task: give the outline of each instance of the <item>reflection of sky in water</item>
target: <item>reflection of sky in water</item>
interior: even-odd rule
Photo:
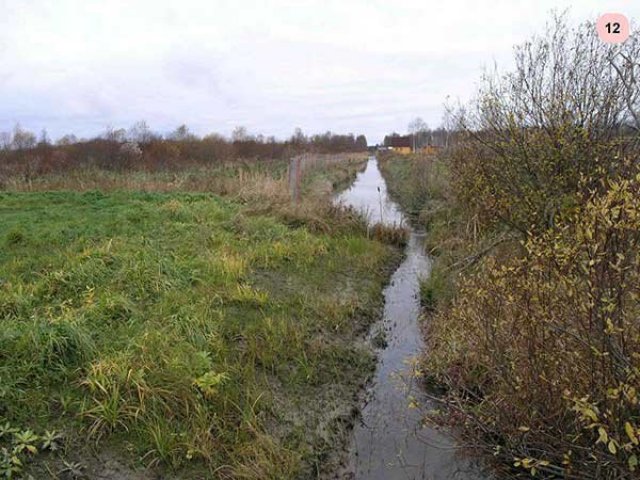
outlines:
[[[370,157],[364,172],[359,173],[353,185],[347,190],[338,195],[336,199],[337,202],[352,206],[368,215],[370,224],[380,223],[391,224],[397,224],[405,223],[401,212],[398,205],[389,198],[385,182],[378,167],[377,161],[374,157]]]
[[[434,407],[424,394],[415,375],[416,358],[424,348],[418,320],[420,313],[420,278],[430,274],[430,262],[423,247],[424,235],[412,232],[405,250],[406,257],[393,275],[384,291],[385,305],[382,321],[372,329],[372,336],[381,329],[385,332],[386,347],[378,352],[378,362],[376,372],[367,391],[367,401],[353,430],[344,477],[359,480],[486,480],[477,464],[470,459],[457,454],[457,445],[453,437],[445,430],[441,431],[424,424],[425,411]],[[375,158],[371,158],[364,172],[360,173],[352,187],[337,197],[336,201],[349,205],[368,213],[370,223],[383,222],[389,224],[399,224],[404,220],[397,204],[388,198],[386,186]]]

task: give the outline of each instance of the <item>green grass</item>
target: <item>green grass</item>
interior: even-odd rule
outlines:
[[[433,186],[429,177],[432,167],[431,161],[420,156],[393,155],[395,156],[383,156],[379,163],[382,173],[386,180],[390,195],[400,204],[413,223],[419,226],[426,226],[422,214],[428,206],[433,197],[431,190]]]
[[[408,214],[411,221],[416,227],[426,230],[425,246],[434,257],[430,276],[421,282],[421,302],[426,311],[433,311],[450,302],[455,294],[455,282],[459,269],[458,262],[473,253],[476,236],[473,222],[468,222],[456,198],[451,185],[451,174],[445,155],[412,155],[408,156],[391,154],[381,157],[380,167],[389,189],[391,195]]]
[[[329,191],[338,192],[349,187],[353,182],[359,172],[363,171],[366,167],[368,156],[358,155],[354,155],[341,162],[332,165],[328,168],[319,168],[314,170],[303,178],[302,185],[302,191],[304,194],[311,195]]]
[[[81,446],[86,438],[163,468],[201,468],[221,477],[258,478],[293,478],[317,469],[340,435],[335,426],[374,364],[371,352],[355,341],[376,317],[390,259],[395,255],[392,249],[356,233],[326,234],[284,224],[274,216],[250,214],[239,204],[204,193],[93,193],[0,193],[0,420],[22,429],[64,431],[67,444]]]

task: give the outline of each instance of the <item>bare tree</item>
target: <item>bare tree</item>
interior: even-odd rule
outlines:
[[[153,140],[154,136],[149,127],[146,121],[142,120],[137,122],[130,128],[127,136],[130,141],[136,142],[139,144],[147,144]]]
[[[42,129],[40,135],[38,142],[38,146],[41,147],[45,146],[44,147],[52,145],[46,129]]]
[[[29,131],[22,128],[19,123],[14,128],[12,146],[15,150],[24,150],[29,149],[35,147],[37,141],[35,134]]]
[[[242,126],[238,126],[233,130],[231,138],[235,142],[239,142],[246,141],[250,139],[250,137],[246,128],[246,127]]]
[[[9,132],[0,132],[0,149],[5,150],[7,150],[11,148],[12,142],[12,134]]]
[[[108,126],[104,134],[104,139],[109,141],[118,143],[122,143],[126,141],[127,134],[126,130],[121,128],[117,129],[111,126]]]
[[[183,124],[178,127],[171,133],[169,134],[168,138],[175,141],[184,141],[195,140],[197,137],[193,134],[190,131],[186,124]]]
[[[429,143],[429,126],[421,117],[417,117],[417,118],[410,122],[408,126],[408,130],[412,137],[413,147],[414,151],[419,148]]]
[[[308,140],[306,136],[301,128],[297,127],[292,135],[290,139],[291,143],[295,145],[304,145]]]
[[[78,138],[73,134],[67,134],[60,138],[56,141],[56,145],[62,146],[74,144],[78,142]]]

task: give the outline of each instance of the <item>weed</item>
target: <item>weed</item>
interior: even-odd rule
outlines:
[[[7,479],[11,479],[16,477],[22,472],[23,468],[23,463],[18,454],[15,452],[4,447],[0,448],[0,477],[3,477]]]
[[[69,476],[74,479],[84,478],[84,473],[85,467],[82,463],[78,462],[72,462],[63,460],[64,467],[60,470],[59,474],[65,474]]]
[[[53,452],[58,451],[61,447],[61,443],[63,440],[63,436],[59,432],[46,430],[44,434],[40,437],[42,450],[47,450]]]
[[[12,246],[18,245],[24,242],[26,238],[24,233],[20,228],[15,228],[6,233],[5,242],[7,246],[11,247]]]

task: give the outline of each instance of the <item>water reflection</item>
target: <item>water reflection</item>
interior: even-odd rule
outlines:
[[[366,214],[370,224],[380,223],[400,225],[406,223],[403,215],[398,205],[389,198],[386,184],[379,169],[377,161],[375,157],[370,157],[366,166],[365,170],[359,173],[353,185],[347,190],[336,197],[336,202],[352,206]]]
[[[426,410],[433,407],[425,396],[419,382],[417,358],[424,348],[419,322],[420,308],[419,294],[420,280],[430,273],[431,262],[424,250],[424,235],[412,232],[405,252],[406,258],[395,272],[384,291],[385,307],[381,324],[373,329],[384,329],[387,346],[379,352],[377,369],[367,393],[366,404],[352,434],[347,466],[335,477],[368,480],[422,479],[439,480],[449,479],[466,480],[486,479],[477,464],[460,454],[454,439],[448,433],[426,425],[424,421]],[[353,186],[337,197],[336,201],[352,206],[368,214],[370,223],[403,224],[405,219],[397,204],[388,197],[386,185],[378,167],[377,160],[373,156],[368,162],[366,169],[358,175]]]

